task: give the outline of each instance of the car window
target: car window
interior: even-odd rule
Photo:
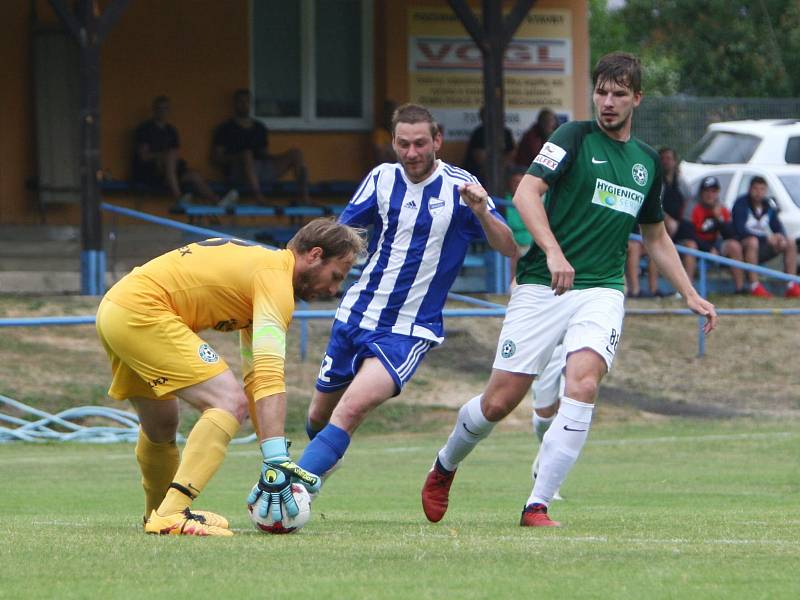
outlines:
[[[688,162],[711,164],[747,163],[753,155],[761,140],[758,136],[738,133],[719,131],[710,131],[690,150],[687,158]]]
[[[800,208],[800,175],[779,175],[778,178],[783,184],[787,192],[795,204]]]
[[[785,159],[787,164],[800,164],[800,137],[792,137],[788,139],[785,155]]]

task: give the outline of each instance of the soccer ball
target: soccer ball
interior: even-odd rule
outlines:
[[[311,498],[309,493],[304,486],[297,484],[292,484],[291,487],[294,498],[297,503],[300,512],[293,518],[286,515],[279,521],[273,521],[270,514],[266,517],[261,517],[258,513],[256,505],[248,504],[248,514],[256,529],[264,533],[277,534],[283,534],[296,532],[304,526],[309,520],[311,516]],[[257,489],[257,484],[253,489]]]

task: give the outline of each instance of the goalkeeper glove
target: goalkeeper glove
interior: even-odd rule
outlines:
[[[248,497],[247,501],[249,505],[255,505],[259,515],[264,519],[270,514],[273,521],[277,522],[282,519],[282,509],[284,505],[288,516],[293,517],[300,512],[291,490],[291,483],[298,483],[304,486],[310,493],[316,493],[321,485],[321,478],[303,469],[291,460],[288,453],[289,443],[285,437],[273,437],[262,442],[261,449],[264,460],[259,481]]]

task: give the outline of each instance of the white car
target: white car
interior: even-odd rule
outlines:
[[[769,194],[789,237],[800,239],[800,121],[788,120],[755,120],[751,121],[721,122],[710,125],[707,132],[690,152],[680,166],[681,179],[688,189],[693,204],[697,197],[701,180],[710,175],[717,177],[721,186],[721,198],[724,205],[731,209],[737,197],[747,193],[751,177],[758,175],[765,178],[769,187]]]
[[[765,120],[719,122],[709,125],[705,134],[690,151],[681,165],[687,177],[694,178],[699,177],[699,171],[710,165],[731,164],[750,164],[773,165],[800,164],[800,120],[789,119],[777,120]]]

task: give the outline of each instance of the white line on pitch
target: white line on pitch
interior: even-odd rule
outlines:
[[[588,444],[607,446],[668,443],[701,442],[747,440],[754,440],[797,437],[800,433],[795,431],[730,434],[715,434],[692,436],[668,436],[649,438],[633,438],[589,440]],[[52,464],[69,462],[82,459],[86,455],[82,453],[60,453],[56,456],[47,455],[0,457],[0,466],[7,465],[17,466],[21,464],[44,463]],[[420,451],[426,448],[418,446],[393,446],[377,449],[372,448],[363,450],[370,453],[399,453]],[[120,453],[105,452],[103,460],[128,460],[133,458],[133,444],[130,449]],[[253,449],[229,450],[228,456],[254,456],[258,454],[254,446]],[[16,443],[11,443],[6,448],[13,448]],[[355,447],[354,451],[359,452],[361,448]],[[0,445],[1,452],[5,445]]]

